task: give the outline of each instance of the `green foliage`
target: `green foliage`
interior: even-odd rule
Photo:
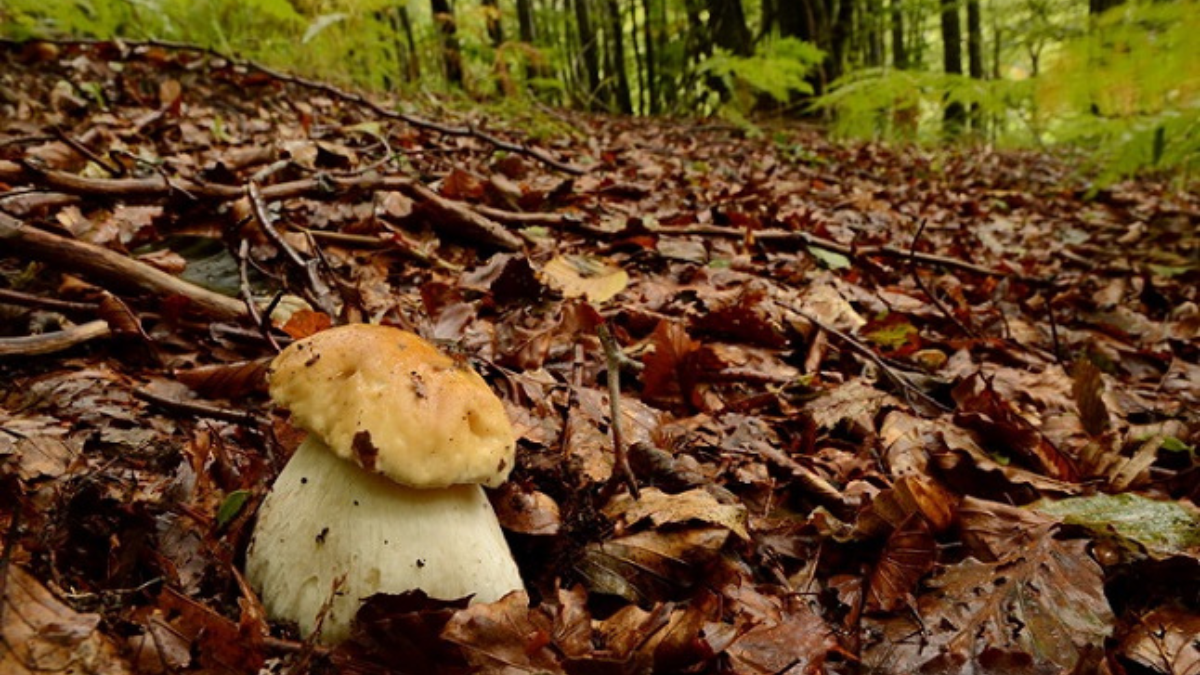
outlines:
[[[754,55],[749,57],[738,57],[720,49],[699,65],[697,72],[710,74],[721,79],[729,90],[752,95],[765,94],[779,102],[787,102],[793,93],[807,94],[812,92],[812,86],[806,79],[814,67],[824,59],[824,52],[815,46],[794,38],[785,38],[767,41],[759,45]]]
[[[941,123],[943,106],[954,101],[989,118],[1008,118],[1017,123],[1029,117],[1032,101],[1032,87],[1028,81],[995,80],[974,80],[966,76],[918,71],[901,71],[876,68],[854,72],[834,82],[829,93],[815,99],[813,108],[831,113],[835,132],[844,137],[871,138],[891,140],[941,140]]]
[[[1036,89],[1038,107],[1057,121],[1048,130],[1055,140],[1098,149],[1097,158],[1102,162],[1102,183],[1146,170],[1182,172],[1186,176],[1200,168],[1200,39],[1200,2],[1185,0],[1172,3],[1130,4],[1113,9],[1098,20],[1092,31],[1069,41]]]
[[[985,123],[975,134],[1002,145],[1070,144],[1091,150],[1100,184],[1148,170],[1193,173],[1200,167],[1200,39],[1200,2],[1189,0],[1167,3],[1131,2],[1107,13],[1089,31],[1072,21],[1079,17],[1054,3],[1029,0],[1013,5],[1025,32],[1020,35],[1024,55],[1035,60],[1028,69],[1015,66],[1018,51],[1008,57],[1010,79],[984,80],[932,72],[873,69],[855,71],[833,83],[829,92],[815,100],[814,108],[830,113],[837,133],[849,137],[924,141],[941,140],[943,111],[948,103],[959,102]]]

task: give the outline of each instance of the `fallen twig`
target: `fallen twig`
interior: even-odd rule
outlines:
[[[614,468],[612,476],[603,491],[610,496],[618,483],[624,482],[635,500],[640,497],[637,481],[628,460],[628,455],[624,440],[622,412],[620,408],[620,348],[605,323],[599,323],[596,329],[605,353],[606,361],[611,423],[610,428],[613,441],[614,461]]]
[[[4,242],[6,254],[21,254],[95,278],[103,282],[136,287],[159,296],[179,296],[187,299],[196,310],[220,319],[237,320],[247,316],[247,310],[239,300],[213,292],[110,250],[93,244],[50,234],[0,212],[0,241]]]
[[[947,412],[949,409],[917,387],[902,373],[891,366],[870,347],[853,337],[821,321],[811,314],[799,308],[778,303],[782,308],[796,313],[824,332],[835,337],[842,343],[874,363],[888,379],[901,389],[909,403],[919,410],[926,406],[925,413],[930,409],[940,412]]]
[[[249,198],[255,219],[271,241],[284,253],[287,260],[305,273],[312,300],[322,312],[330,316],[337,316],[337,310],[331,297],[329,287],[319,276],[316,260],[305,260],[281,235],[272,223],[257,183],[251,182],[246,185],[246,193]]]
[[[99,303],[74,302],[42,297],[8,289],[0,289],[0,303],[61,312],[96,313],[99,309]]]
[[[132,393],[136,398],[175,412],[183,412],[199,416],[247,425],[257,425],[262,421],[253,414],[241,411],[226,409],[206,404],[170,398],[156,394],[144,389],[133,389]]]
[[[88,341],[110,335],[113,331],[105,320],[95,320],[86,323],[51,332],[35,335],[16,337],[0,338],[0,356],[37,355],[58,352]]]
[[[959,320],[925,284],[916,268],[914,259],[917,254],[916,247],[928,223],[925,219],[920,219],[917,231],[914,235],[910,248],[909,257],[909,262],[914,282],[926,295],[939,311],[969,337],[974,338],[978,337],[974,330]]]

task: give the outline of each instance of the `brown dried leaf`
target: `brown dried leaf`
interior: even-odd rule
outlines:
[[[949,528],[957,511],[958,497],[932,478],[907,475],[897,480],[893,487],[879,493],[859,516],[855,529],[865,537],[886,535],[900,526],[914,514],[922,515],[934,531],[939,533]]]
[[[1139,618],[1117,648],[1118,652],[1125,658],[1152,672],[1173,675],[1195,675],[1200,672],[1200,624],[1200,614],[1177,607],[1167,606],[1155,610]]]
[[[844,422],[851,433],[859,438],[875,432],[875,418],[884,407],[902,407],[901,402],[890,394],[873,387],[860,378],[855,378],[832,389],[823,396],[808,404],[805,409],[811,414],[820,429],[833,429]]]
[[[299,340],[316,334],[331,327],[333,323],[331,317],[324,313],[305,308],[301,308],[291,314],[282,329],[293,338]]]
[[[200,367],[184,370],[178,370],[173,373],[179,381],[206,398],[215,398],[236,399],[249,394],[266,392],[266,376],[270,363],[269,357],[256,360]]]
[[[671,532],[647,531],[588,545],[577,565],[577,570],[592,592],[620,596],[632,602],[645,602],[674,597],[683,589],[689,588],[700,581],[707,565],[715,561],[729,536],[729,529],[715,527],[704,527]]]
[[[355,616],[350,639],[337,647],[332,656],[333,663],[344,673],[394,673],[402,675],[464,675],[472,670],[459,646],[441,638],[442,632],[453,617],[467,606],[467,598],[447,601],[430,598],[420,590],[398,594],[377,594],[367,598]]]
[[[1046,527],[1024,549],[1011,549],[999,562],[987,563],[970,558],[949,567],[926,583],[931,588],[918,599],[919,624],[911,616],[901,615],[876,622],[867,619],[865,627],[874,642],[863,647],[863,664],[886,673],[936,672],[961,674],[987,672],[1068,673],[1112,632],[1114,618],[1105,595],[1101,569],[1085,551],[1086,541],[1058,541]]]
[[[1100,370],[1090,360],[1080,360],[1073,370],[1072,390],[1084,430],[1093,437],[1102,435],[1110,427],[1110,418],[1103,396],[1105,389]]]
[[[544,609],[529,607],[529,599],[524,591],[516,591],[493,603],[477,603],[454,614],[442,632],[443,639],[461,646],[467,659],[481,673],[563,673],[558,656],[550,646],[554,632],[554,620]]]
[[[557,290],[567,299],[585,297],[590,303],[602,304],[624,291],[629,281],[628,273],[596,257],[577,255],[561,255],[555,257],[544,265],[541,274],[547,285]]]
[[[11,456],[16,458],[18,474],[23,481],[32,481],[43,478],[57,478],[63,476],[80,455],[83,448],[83,436],[69,434],[67,427],[51,417],[36,415],[9,416],[7,412],[0,410],[0,457]]]
[[[912,594],[921,578],[933,570],[937,556],[937,544],[925,518],[917,513],[908,518],[891,534],[871,575],[868,588],[866,607],[868,611],[896,611],[910,604]]]
[[[97,614],[75,612],[22,567],[11,564],[4,568],[3,602],[0,618],[0,671],[6,675],[73,675],[80,672],[95,675],[125,675],[133,672],[112,640],[99,630],[101,617]]]
[[[652,400],[672,399],[682,397],[684,402],[689,402],[692,390],[698,378],[689,366],[695,354],[700,348],[700,343],[691,339],[680,324],[661,320],[650,337],[650,342],[654,349],[643,357],[645,367],[642,374],[644,398]]]
[[[825,672],[824,666],[829,655],[841,651],[835,634],[805,596],[795,595],[779,598],[760,595],[763,616],[754,620],[749,629],[735,640],[725,651],[730,660],[732,672],[738,675],[762,675],[814,673]]]
[[[649,517],[655,527],[694,521],[725,528],[748,542],[750,537],[746,529],[746,507],[740,504],[721,503],[708,491],[698,488],[677,494],[667,494],[655,487],[642,489],[638,500],[625,493],[617,495],[603,510],[608,517],[622,520],[626,529]]]
[[[987,447],[994,452],[1019,460],[1026,466],[1051,478],[1068,481],[1078,480],[1078,473],[1071,459],[1062,453],[1026,419],[1018,414],[1008,402],[1002,398],[983,376],[977,373],[956,387],[953,393],[958,408],[955,414],[955,422],[977,432]]]
[[[962,539],[972,554],[981,560],[989,562],[998,560],[1011,553],[1029,547],[1059,521],[1037,511],[979,499],[967,496],[961,503],[958,512]]]

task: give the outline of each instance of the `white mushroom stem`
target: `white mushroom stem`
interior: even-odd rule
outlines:
[[[362,600],[376,593],[400,593],[418,588],[434,598],[455,599],[473,595],[475,601],[490,602],[524,587],[493,510],[481,487],[475,484],[436,489],[407,488],[336,456],[312,433],[287,464],[261,506],[246,563],[247,578],[258,591],[271,618],[295,621],[305,637],[313,632],[320,609],[329,601],[337,579],[345,577],[339,594],[333,598],[319,640],[330,645],[345,639]]]

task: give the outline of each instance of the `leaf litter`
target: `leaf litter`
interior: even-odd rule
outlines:
[[[471,108],[431,123],[332,88],[196,50],[137,43],[0,46],[0,328],[0,525],[3,529],[0,670],[17,673],[335,672],[350,673],[950,673],[1197,672],[1200,359],[1196,195],[1147,180],[1094,191],[1063,156],[833,144],[813,130],[768,122],[764,139],[721,124],[538,113],[502,124]],[[483,374],[503,400],[521,439],[512,480],[492,495],[527,589],[486,605],[407,594],[369,599],[348,642],[331,649],[268,619],[239,571],[258,503],[302,436],[266,399],[263,375],[273,353],[288,342],[345,321],[380,321],[420,333]],[[539,147],[513,129],[552,128]]]

